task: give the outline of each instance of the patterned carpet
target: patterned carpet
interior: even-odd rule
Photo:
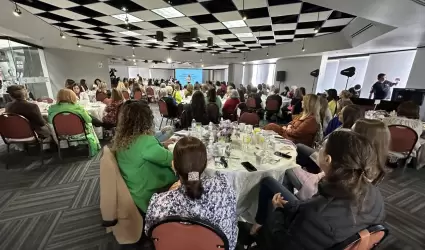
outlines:
[[[105,234],[105,230],[100,226],[101,220],[99,205],[99,155],[90,159],[86,156],[86,149],[65,155],[64,161],[59,160],[56,153],[50,153],[44,167],[40,167],[40,162],[38,156],[29,156],[22,152],[13,152],[10,157],[11,163],[11,170],[6,170],[4,164],[6,160],[6,145],[0,145],[0,249],[10,250],[27,249],[35,250],[72,249],[84,250],[93,249],[120,249],[112,235]],[[380,186],[383,194],[386,199],[386,224],[390,231],[390,235],[378,249],[425,249],[425,169],[418,171],[409,168],[403,175],[398,171],[392,173]]]

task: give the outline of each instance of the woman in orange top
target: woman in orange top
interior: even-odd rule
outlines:
[[[286,126],[282,127],[276,124],[269,124],[264,127],[265,130],[272,130],[274,131],[283,137],[292,141],[295,143],[302,143],[306,145],[312,146],[316,137],[316,135],[320,134],[320,100],[318,96],[313,94],[309,94],[304,97],[302,103],[303,111],[301,116],[292,121]]]

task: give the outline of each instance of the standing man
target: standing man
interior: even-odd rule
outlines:
[[[372,97],[372,93],[374,95],[374,99],[378,99],[380,100],[384,99],[389,98],[390,91],[392,86],[394,86],[398,84],[400,80],[399,78],[396,78],[394,83],[387,80],[386,79],[386,74],[382,73],[381,73],[377,76],[378,80],[372,87],[370,92],[369,99],[373,98]]]

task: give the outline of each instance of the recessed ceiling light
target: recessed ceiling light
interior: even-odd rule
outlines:
[[[228,28],[247,27],[246,23],[242,20],[236,20],[234,21],[227,21],[222,23]]]
[[[122,21],[130,23],[140,22],[144,21],[143,20],[132,15],[128,14],[116,14],[118,15],[113,15],[111,16]]]
[[[140,36],[141,34],[131,31],[121,31],[123,32],[119,32],[119,33],[129,36]]]
[[[236,37],[242,38],[249,37],[253,37],[253,34],[251,33],[239,33],[234,35],[238,36]]]
[[[161,16],[165,18],[169,18],[184,17],[184,14],[183,14],[174,8],[172,7],[166,7],[168,8],[153,9],[152,11]]]

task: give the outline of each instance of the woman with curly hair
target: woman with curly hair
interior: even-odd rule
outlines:
[[[161,144],[155,137],[154,129],[154,119],[152,111],[145,102],[130,100],[124,103],[120,111],[115,135],[112,144],[112,149],[115,153],[121,174],[137,207],[142,211],[142,214],[146,212],[151,196],[160,190],[167,189],[176,181],[176,177],[171,167],[173,155],[170,151],[165,148],[174,141],[170,140],[166,141]]]

